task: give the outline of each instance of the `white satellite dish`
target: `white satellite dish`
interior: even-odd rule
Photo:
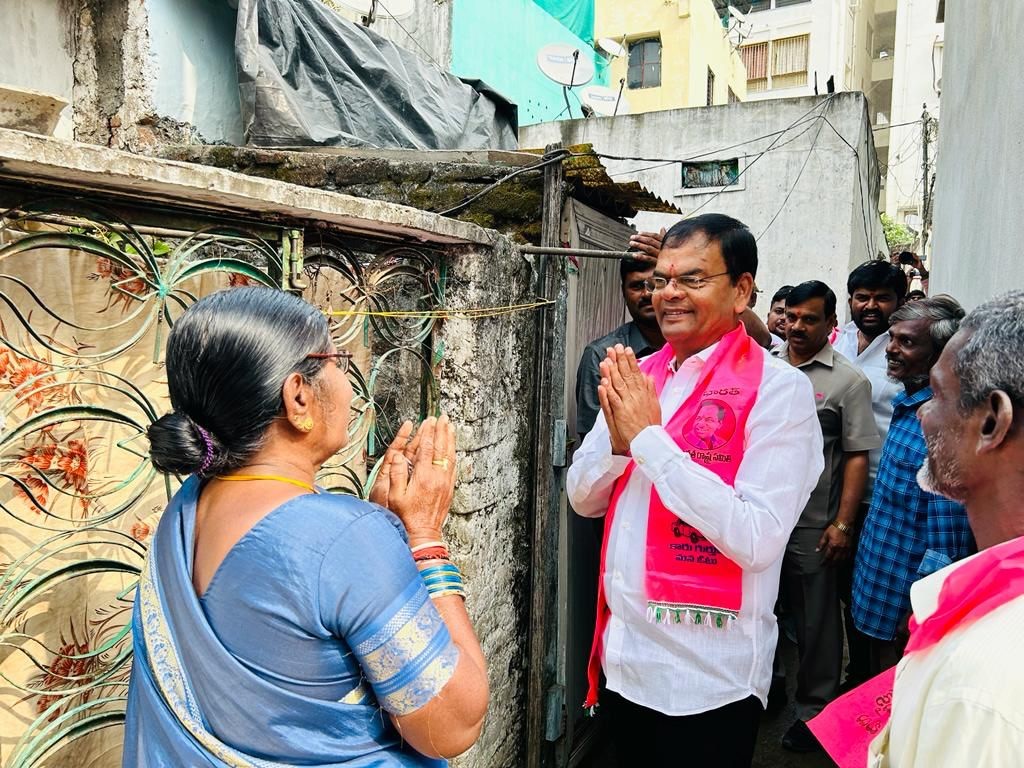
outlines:
[[[585,88],[581,93],[581,101],[592,109],[599,115],[606,116],[613,116],[617,114],[629,114],[629,106],[626,98],[622,96],[619,90],[600,85],[592,85]]]
[[[355,12],[365,17],[373,13],[374,19],[403,19],[412,16],[415,11],[415,0],[387,0],[386,9],[381,3],[374,0],[334,0],[338,5]]]
[[[537,54],[537,64],[543,74],[556,83],[569,88],[576,86],[584,85],[593,79],[595,72],[594,64],[589,55],[585,55],[576,47],[561,43],[553,43],[542,47]]]
[[[734,18],[741,24],[746,23],[747,21],[747,16],[734,6],[730,4],[727,8],[728,12],[728,15]]]
[[[626,48],[622,44],[611,38],[606,37],[598,40],[597,44],[600,49],[609,55],[614,58],[619,58],[625,56],[627,52]]]

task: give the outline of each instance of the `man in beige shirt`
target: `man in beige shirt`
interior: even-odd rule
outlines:
[[[788,542],[783,562],[781,587],[796,626],[799,655],[799,667],[795,697],[797,718],[783,738],[782,746],[790,751],[811,752],[821,748],[805,724],[838,694],[842,665],[843,633],[836,566],[852,558],[853,534],[868,475],[868,452],[881,446],[873,414],[871,384],[865,374],[827,342],[835,323],[836,295],[825,283],[813,279],[792,288],[785,298],[787,341],[772,351],[774,355],[801,370],[812,382],[818,419],[823,434],[824,468]]]
[[[1007,768],[1024,765],[1024,665],[1019,648],[1024,634],[1024,339],[1024,291],[1018,290],[983,304],[967,316],[931,371],[932,400],[921,407],[920,416],[929,456],[918,477],[922,487],[963,503],[981,553],[929,575],[912,586],[911,599],[916,624],[946,616],[965,617],[945,628],[937,642],[915,651],[913,634],[907,654],[897,667],[891,721],[871,746],[867,764],[873,768],[934,768],[976,766]],[[958,569],[970,569],[975,558],[991,560],[984,570],[996,573],[996,598],[981,602],[977,583],[959,585]]]

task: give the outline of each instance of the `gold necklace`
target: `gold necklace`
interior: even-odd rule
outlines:
[[[310,491],[317,494],[318,492],[314,485],[300,480],[278,475],[233,475],[229,476],[217,475],[215,479],[226,481],[254,481],[263,480],[284,482]]]

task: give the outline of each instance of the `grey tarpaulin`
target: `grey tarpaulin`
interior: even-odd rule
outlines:
[[[318,0],[239,0],[235,45],[243,122],[248,143],[261,146],[323,145],[429,149],[517,149],[517,108],[481,82],[467,83],[369,29],[341,18]]]

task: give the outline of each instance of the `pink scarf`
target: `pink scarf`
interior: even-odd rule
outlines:
[[[1024,594],[1024,537],[1020,537],[983,551],[954,570],[945,580],[940,591],[936,609],[920,624],[912,617],[910,623],[911,635],[904,654],[918,653],[930,649],[952,631],[966,627],[1002,605]],[[893,667],[837,699],[807,724],[840,768],[861,768],[866,764],[870,741],[884,728],[890,717],[896,668]]]
[[[652,486],[647,528],[645,587],[648,600],[647,617],[652,622],[681,623],[688,617],[693,623],[721,628],[737,617],[742,603],[742,570],[693,527],[666,508]],[[757,396],[763,372],[763,353],[740,325],[722,338],[704,365],[692,393],[664,426],[678,446],[732,487],[743,457],[746,421]],[[615,484],[606,517],[598,589],[596,626],[588,668],[589,690],[584,706],[589,709],[596,706],[604,634],[610,614],[604,592],[607,549],[617,504],[637,466],[632,460]],[[665,386],[674,352],[668,344],[641,364],[641,370],[653,377],[659,397]]]

